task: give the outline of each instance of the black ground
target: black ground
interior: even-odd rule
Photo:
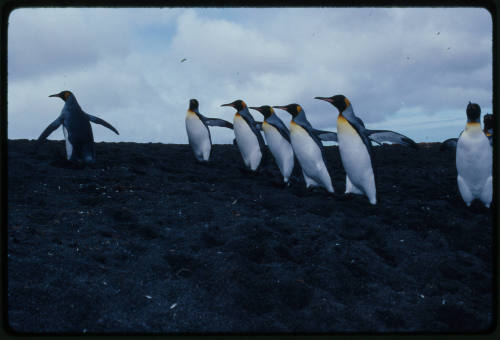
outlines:
[[[492,212],[477,202],[467,209],[458,192],[453,152],[439,152],[439,145],[423,145],[417,150],[396,146],[374,147],[378,204],[372,207],[363,196],[344,195],[345,177],[337,147],[326,147],[327,162],[336,192],[332,196],[321,190],[307,191],[302,181],[283,188],[278,170],[271,158],[259,175],[243,172],[240,154],[233,145],[213,146],[210,165],[197,164],[188,145],[117,143],[96,143],[96,165],[82,169],[70,168],[64,161],[64,142],[47,141],[36,153],[33,140],[8,141],[8,321],[14,331],[39,333],[220,332],[400,332],[486,332],[492,324]]]

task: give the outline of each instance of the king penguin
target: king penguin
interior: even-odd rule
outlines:
[[[367,196],[371,204],[375,205],[377,201],[376,196],[376,190],[374,173],[372,163],[372,146],[361,120],[355,116],[351,103],[344,95],[336,95],[331,97],[316,97],[314,98],[329,102],[337,108],[339,112],[337,123],[337,135],[342,164],[346,172],[346,193],[363,194]]]
[[[39,143],[43,142],[52,132],[62,125],[66,143],[66,151],[68,160],[79,163],[93,163],[95,160],[94,139],[90,122],[102,125],[108,128],[117,134],[119,134],[115,128],[104,120],[86,113],[81,108],[72,92],[66,90],[56,94],[51,95],[48,97],[60,97],[65,103],[59,117],[46,128],[38,138]]]
[[[290,133],[289,131],[281,120],[275,113],[273,108],[267,105],[257,107],[248,107],[252,109],[259,111],[264,117],[261,127],[264,132],[268,146],[274,157],[280,171],[283,176],[284,182],[288,184],[290,176],[293,170],[294,164],[294,154],[290,138]]]
[[[492,145],[493,141],[493,134],[494,120],[494,116],[491,114],[486,114],[483,118],[484,127],[483,130],[485,134],[488,138],[490,142],[490,145]]]
[[[233,129],[233,124],[222,119],[214,118],[208,118],[202,115],[199,111],[199,102],[195,99],[190,99],[185,121],[189,143],[191,146],[196,159],[201,162],[208,162],[209,160],[212,143],[211,140],[211,135],[208,126],[218,126]]]
[[[335,192],[324,159],[323,146],[306,117],[304,111],[300,105],[296,104],[290,104],[285,106],[272,106],[275,108],[284,110],[292,115],[292,119],[290,123],[290,139],[293,150],[300,164],[307,188],[317,186],[321,186],[331,193]]]
[[[492,199],[492,192],[493,188],[492,181],[492,148],[487,137],[481,129],[480,118],[481,109],[477,103],[469,103],[466,109],[467,121],[465,128],[460,135],[457,144],[456,156],[457,180],[459,190],[463,200],[469,207],[474,199],[480,199],[488,209]]]
[[[256,171],[260,164],[264,151],[265,145],[261,134],[256,125],[256,123],[251,115],[245,102],[241,100],[235,100],[234,102],[221,105],[222,106],[229,106],[235,108],[237,111],[234,117],[233,125],[237,144],[245,165],[252,171]]]

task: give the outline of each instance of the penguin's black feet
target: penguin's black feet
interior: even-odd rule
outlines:
[[[244,167],[239,167],[240,172],[244,173],[245,175],[249,175],[254,176],[259,175],[259,174],[258,170],[254,171],[248,168]]]
[[[323,188],[311,186],[309,187],[307,187],[306,190],[311,193],[316,193],[324,191],[321,189]]]
[[[324,188],[322,187],[318,187],[314,186],[316,187],[310,187],[305,190],[312,196],[313,195],[319,195],[327,197],[330,197],[334,195],[334,192],[330,192]]]

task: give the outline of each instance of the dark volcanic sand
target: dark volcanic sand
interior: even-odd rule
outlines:
[[[372,207],[364,196],[344,195],[345,177],[337,147],[326,147],[327,162],[336,192],[333,196],[322,190],[307,191],[302,181],[283,188],[277,167],[272,159],[258,176],[243,172],[240,154],[233,145],[214,145],[209,166],[197,164],[188,145],[117,143],[96,143],[96,165],[83,169],[71,169],[64,161],[64,142],[47,141],[36,154],[34,141],[18,140],[8,142],[8,320],[14,331],[29,332],[147,333],[152,332],[367,332],[408,331],[441,332],[488,331],[492,324],[492,212],[478,203],[467,209],[457,191],[454,152],[439,152],[439,144],[414,150],[398,146],[374,147],[378,204]]]

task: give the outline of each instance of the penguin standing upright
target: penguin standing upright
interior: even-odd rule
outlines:
[[[218,126],[233,129],[233,125],[225,120],[216,118],[208,118],[202,115],[199,111],[199,102],[195,99],[190,99],[189,107],[187,111],[185,122],[189,143],[197,160],[201,162],[208,162],[212,145],[210,132],[208,126]]]
[[[243,159],[245,165],[252,171],[256,171],[260,164],[264,151],[265,145],[261,134],[256,125],[256,123],[251,115],[245,102],[241,100],[235,100],[234,102],[221,105],[222,106],[229,106],[235,108],[237,111],[234,117],[233,125],[237,144]]]
[[[489,207],[492,199],[492,149],[489,140],[482,130],[480,122],[480,107],[477,103],[469,103],[466,109],[467,121],[465,128],[460,135],[457,144],[456,156],[457,180],[459,190],[463,200],[468,207],[474,199],[480,199],[486,207]]]
[[[285,183],[288,183],[291,174],[294,166],[294,152],[291,143],[289,131],[278,116],[275,113],[272,107],[265,105],[258,107],[248,107],[252,109],[259,111],[265,118],[261,125],[261,127],[264,132],[268,146],[272,153],[283,177]]]
[[[286,106],[272,106],[275,108],[284,110],[291,114],[293,118],[290,123],[290,138],[293,150],[296,155],[302,169],[307,188],[317,186],[322,186],[329,192],[333,194],[334,190],[332,182],[325,163],[323,151],[323,146],[306,117],[303,109],[297,104],[290,104]]]
[[[367,196],[371,204],[377,204],[376,193],[375,180],[372,163],[372,146],[361,120],[355,116],[352,106],[347,98],[343,94],[330,97],[314,97],[317,99],[324,100],[334,105],[339,111],[337,122],[337,136],[342,163],[346,172],[346,193],[363,194]]]
[[[60,97],[65,103],[59,117],[46,128],[38,138],[39,143],[43,142],[52,132],[62,125],[66,143],[66,147],[67,159],[79,163],[93,163],[95,159],[94,140],[91,126],[89,122],[100,124],[119,134],[115,128],[105,121],[99,118],[86,113],[82,110],[73,93],[66,90],[48,97]]]

